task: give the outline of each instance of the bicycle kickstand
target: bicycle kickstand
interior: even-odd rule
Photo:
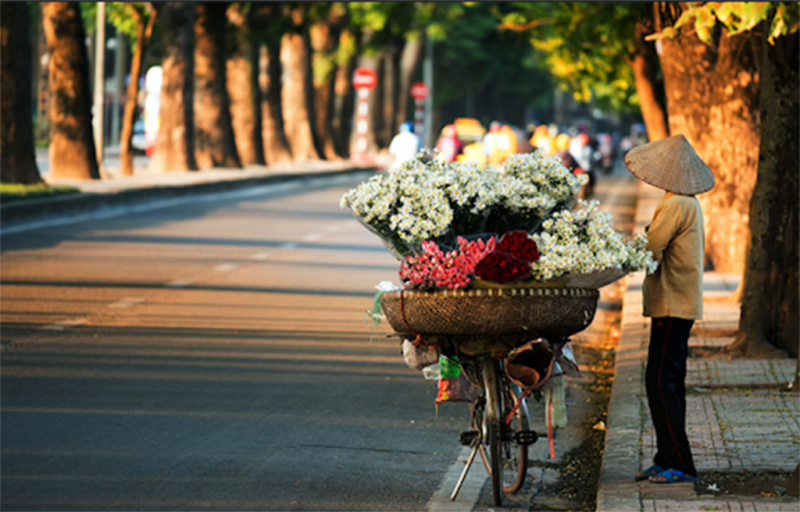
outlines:
[[[475,456],[477,452],[480,447],[480,442],[475,442],[471,453],[463,470],[454,490],[450,497],[450,501],[454,501],[456,498],[464,481],[469,470],[474,460]]]

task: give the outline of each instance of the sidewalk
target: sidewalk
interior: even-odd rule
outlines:
[[[800,460],[800,395],[778,391],[781,386],[791,381],[796,359],[750,360],[730,360],[690,357],[687,370],[687,429],[700,480],[708,473],[745,476],[748,472],[792,472]],[[699,494],[692,483],[661,485],[634,481],[635,474],[651,465],[655,449],[655,440],[644,387],[644,374],[649,333],[649,319],[642,317],[642,299],[641,290],[644,273],[629,276],[623,304],[621,338],[616,352],[615,377],[608,412],[608,425],[597,499],[597,512],[697,511],[702,510],[759,511],[800,510],[797,497],[771,497],[733,494],[721,483],[718,491],[703,488]],[[725,300],[738,286],[738,276],[707,272],[704,279],[704,319],[695,323],[689,343],[690,348],[727,346],[738,326],[739,304]],[[664,192],[640,182],[634,233],[641,233],[649,221]]]
[[[12,231],[20,226],[59,217],[84,215],[114,207],[121,207],[174,200],[182,197],[225,192],[241,191],[280,183],[304,181],[323,177],[350,176],[375,172],[378,167],[357,165],[347,159],[337,162],[321,161],[265,166],[249,166],[242,169],[215,168],[192,172],[170,173],[154,173],[141,166],[135,167],[135,176],[125,177],[117,175],[114,168],[109,168],[109,177],[101,180],[49,180],[45,172],[43,176],[48,184],[76,187],[82,194],[67,195],[13,202],[0,205],[0,221],[5,232]],[[39,158],[46,158],[40,150]]]

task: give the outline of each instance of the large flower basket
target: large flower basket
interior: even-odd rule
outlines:
[[[501,354],[529,340],[541,337],[556,339],[566,338],[587,328],[594,318],[599,292],[595,289],[556,287],[514,287],[426,292],[406,290],[382,293],[381,303],[384,314],[392,327],[399,335],[412,338],[418,335],[425,337],[442,337],[457,345],[461,350],[469,355],[484,353]]]

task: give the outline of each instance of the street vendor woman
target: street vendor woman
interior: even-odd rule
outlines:
[[[657,450],[651,467],[635,476],[637,481],[647,479],[655,483],[671,483],[697,480],[697,475],[685,428],[686,406],[685,376],[689,334],[695,320],[702,319],[703,299],[702,295],[704,250],[703,214],[696,195],[709,191],[714,185],[714,176],[683,135],[677,135],[632,149],[625,155],[625,164],[634,175],[644,181],[667,192],[655,210],[653,218],[647,230],[648,240],[647,248],[659,264],[657,271],[645,277],[643,289],[643,315],[652,318],[646,373],[646,389],[650,411],[656,434]]]

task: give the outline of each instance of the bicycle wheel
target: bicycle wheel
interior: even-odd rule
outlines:
[[[501,375],[499,371],[499,361],[485,360],[483,366],[483,375],[486,400],[484,419],[484,430],[485,436],[484,441],[488,445],[489,471],[491,477],[493,502],[495,506],[502,506],[503,471],[502,456],[502,433],[503,429],[501,393],[502,386]],[[486,463],[485,454],[480,454]]]
[[[517,432],[526,432],[530,437],[529,428],[529,415],[526,403],[523,399],[510,424],[505,424],[505,420],[516,405],[522,392],[520,387],[503,378],[498,380],[498,387],[502,389],[501,420],[502,425],[497,436],[499,448],[497,459],[501,467],[502,491],[508,493],[517,492],[523,484],[527,474],[528,458],[528,446],[517,439]],[[481,402],[481,406],[473,410],[473,428],[482,432],[483,443],[480,447],[479,452],[484,466],[489,474],[493,476],[492,465],[493,457],[488,456],[487,447],[491,454],[492,439],[488,429],[489,422],[485,422],[484,404],[488,401]],[[485,428],[483,422],[487,424]]]
[[[527,474],[528,456],[528,445],[518,442],[516,434],[520,432],[525,432],[529,430],[529,417],[526,403],[523,398],[509,425],[505,423],[501,449],[501,459],[503,467],[503,491],[507,493],[513,493],[518,491],[524,482]],[[506,380],[507,386],[504,386],[504,403],[502,408],[504,415],[503,422],[519,401],[522,389]]]

